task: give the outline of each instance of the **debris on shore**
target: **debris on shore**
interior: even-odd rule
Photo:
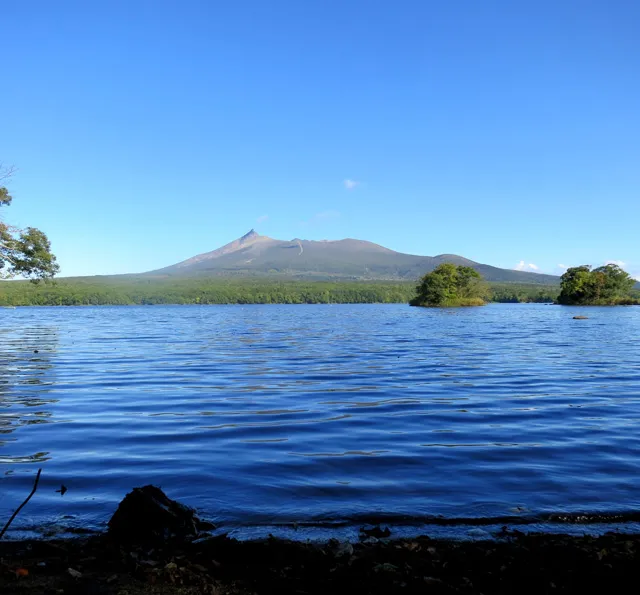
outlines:
[[[640,586],[640,535],[612,533],[597,537],[522,533],[505,529],[484,541],[461,541],[423,537],[395,540],[381,527],[366,528],[360,542],[303,543],[272,538],[253,541],[240,541],[223,536],[202,535],[189,508],[176,509],[161,491],[141,489],[168,513],[157,510],[152,514],[163,522],[153,529],[146,520],[140,523],[123,511],[113,518],[106,534],[67,540],[0,541],[0,594],[5,595],[128,595],[149,594],[186,595],[246,595],[253,594],[304,595],[409,594],[413,593],[486,595],[497,594],[605,593],[636,592]],[[112,529],[125,519],[133,525],[130,531]],[[133,524],[145,534],[135,540]]]
[[[59,541],[0,542],[0,591],[3,595],[90,594],[134,595],[139,593],[202,594],[207,595],[268,593],[321,595],[327,594],[454,593],[477,594],[608,593],[636,592],[640,586],[640,535],[609,534],[602,537],[510,534],[505,539],[489,541],[432,540],[427,537],[351,544],[313,544],[272,539],[257,541],[238,541],[224,537],[215,537],[195,543],[161,542],[155,546],[122,547],[107,535]]]

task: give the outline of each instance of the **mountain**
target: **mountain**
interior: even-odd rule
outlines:
[[[338,279],[415,280],[442,263],[447,262],[474,267],[487,281],[547,284],[559,284],[559,277],[515,270],[503,269],[475,262],[454,254],[444,254],[432,257],[400,253],[371,242],[353,239],[346,239],[334,241],[310,241],[296,238],[290,241],[277,240],[259,234],[252,229],[249,233],[211,252],[203,253],[171,266],[147,273],[156,276],[274,276],[313,279]]]

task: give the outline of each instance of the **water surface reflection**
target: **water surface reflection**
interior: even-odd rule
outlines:
[[[354,522],[374,516],[415,521],[519,518],[545,520],[581,514],[602,521],[610,513],[624,519],[639,507],[640,387],[640,308],[596,308],[588,311],[589,320],[575,325],[573,309],[535,305],[498,305],[457,311],[412,309],[399,305],[353,306],[250,306],[91,308],[25,308],[0,312],[0,515],[8,511],[28,493],[37,466],[44,468],[41,486],[20,523],[64,522],[101,526],[124,494],[134,486],[154,482],[224,526]],[[70,489],[63,498],[55,492],[63,482]]]

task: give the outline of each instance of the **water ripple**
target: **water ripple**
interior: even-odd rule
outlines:
[[[536,305],[500,305],[454,311],[413,309],[398,305],[354,306],[247,306],[92,308],[22,308],[0,311],[0,510],[3,517],[28,493],[37,466],[44,467],[39,494],[19,521],[25,527],[74,516],[75,522],[100,528],[123,495],[134,486],[154,482],[224,526],[344,523],[386,519],[399,523],[456,524],[483,523],[609,523],[638,521],[640,442],[640,308],[591,308],[585,325],[573,323],[574,309]],[[55,491],[63,482],[70,489],[62,499]]]

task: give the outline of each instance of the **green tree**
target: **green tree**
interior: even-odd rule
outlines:
[[[557,303],[568,305],[613,305],[619,303],[628,303],[630,293],[635,284],[635,280],[625,271],[616,264],[608,264],[592,270],[591,266],[585,265],[569,268],[561,278],[561,290]]]
[[[488,287],[479,273],[474,268],[447,263],[443,263],[437,267],[430,273],[424,275],[416,289],[418,294],[410,303],[414,306],[461,306],[482,305],[487,301],[489,293]]]
[[[21,276],[35,280],[51,278],[60,270],[55,257],[51,252],[50,243],[46,235],[41,231],[32,227],[21,229],[9,225],[0,218],[0,279],[5,279],[17,276]],[[0,166],[0,207],[6,207],[11,204],[12,198],[7,188],[1,183],[10,177],[14,172],[13,168],[7,168]]]
[[[636,282],[632,277],[617,264],[608,264],[597,268],[591,273],[597,277],[600,290],[600,294],[604,300],[609,300],[627,296],[633,288]]]
[[[592,298],[591,277],[591,265],[583,265],[576,267],[571,267],[561,276],[561,292],[558,298],[558,302],[562,304],[577,304],[586,303]]]

